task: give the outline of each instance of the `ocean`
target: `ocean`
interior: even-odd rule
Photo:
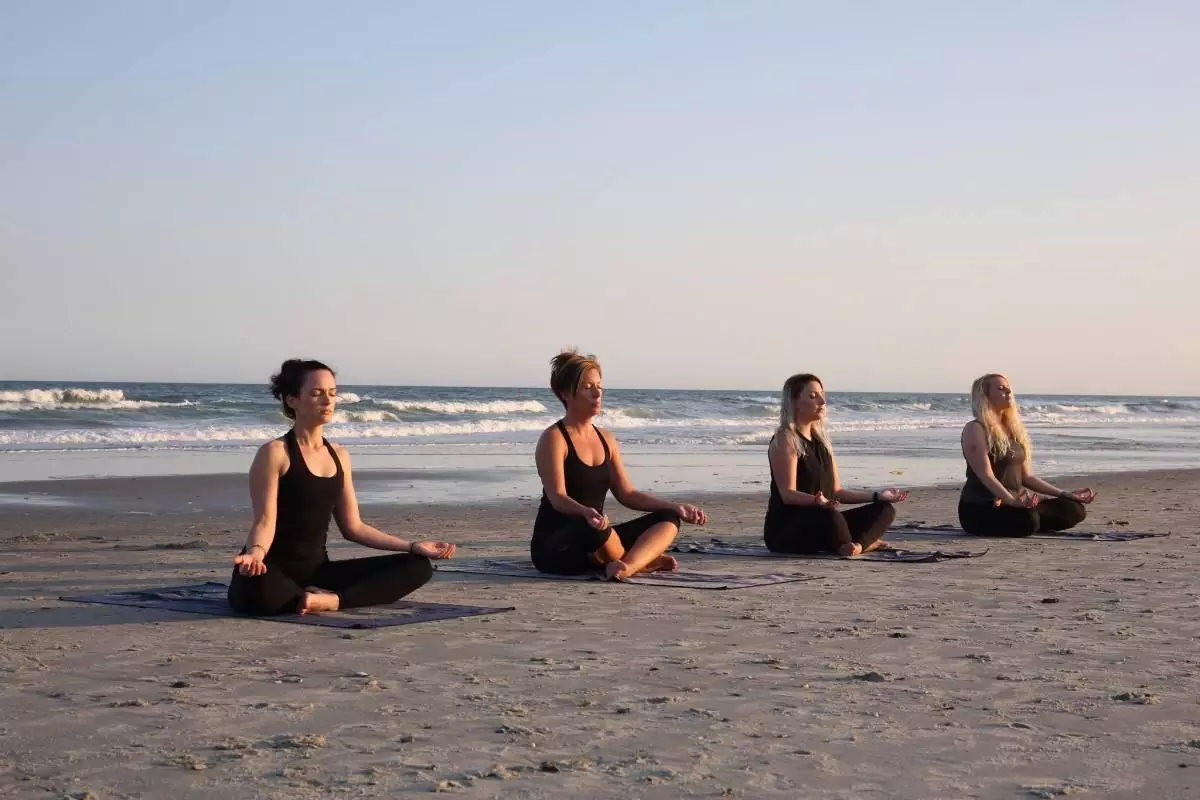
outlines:
[[[0,383],[0,483],[56,478],[245,472],[258,445],[286,431],[288,424],[264,385],[129,383]],[[560,416],[560,406],[547,388],[344,386],[330,436],[350,448],[356,470],[394,471],[401,477],[362,497],[364,502],[476,501],[514,496],[533,497],[540,491],[531,456],[538,433]],[[640,487],[671,493],[765,490],[768,474],[765,449],[779,412],[776,390],[708,391],[607,389],[604,415],[597,421],[617,435],[632,477]],[[1035,467],[1041,475],[1200,466],[1200,399],[1175,397],[1031,395],[1018,398],[1034,444]],[[846,486],[927,485],[961,480],[963,466],[957,437],[970,412],[966,394],[876,393],[830,393],[829,427]]]

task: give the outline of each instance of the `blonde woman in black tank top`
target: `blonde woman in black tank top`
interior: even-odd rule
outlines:
[[[964,427],[961,439],[963,453],[967,462],[966,479],[960,498],[958,512],[960,523],[966,532],[982,536],[1023,537],[1036,533],[1067,530],[1086,519],[1086,506],[1095,499],[1096,493],[1087,488],[1071,491],[1060,489],[1034,474],[1031,465],[1031,447],[1007,376],[993,373],[980,377],[973,383],[971,397],[974,419]]]
[[[701,525],[707,523],[707,515],[695,505],[674,503],[635,489],[624,469],[617,440],[609,433],[591,423],[602,408],[601,370],[594,358],[569,350],[552,359],[551,388],[565,407],[565,416],[541,434],[536,451],[536,464],[544,488],[531,542],[531,558],[540,571],[558,574],[577,574],[603,570],[609,579],[622,580],[642,572],[673,570],[678,566],[675,559],[665,553],[679,531],[680,521]],[[625,507],[650,514],[613,526],[603,509],[609,491]]]
[[[801,373],[788,378],[782,389],[779,427],[768,448],[771,476],[769,502],[764,523],[764,542],[771,552],[797,554],[829,553],[851,558],[884,546],[883,536],[896,517],[894,504],[908,499],[908,491],[892,488],[873,491],[854,490],[842,487],[835,457],[823,429],[827,405],[823,383],[816,375]],[[842,504],[856,504],[856,508],[841,510]]]
[[[260,448],[250,472],[254,523],[242,551],[237,556],[228,594],[229,605],[238,612],[257,615],[330,612],[348,608],[391,603],[419,588],[433,576],[430,561],[452,557],[455,545],[436,541],[411,542],[379,531],[361,520],[353,486],[349,453],[323,437],[324,425],[332,420],[337,394],[336,379],[331,369],[317,361],[288,360],[272,379],[272,391],[295,426],[284,435]],[[327,529],[334,517],[345,539],[394,555],[331,561],[326,550]]]

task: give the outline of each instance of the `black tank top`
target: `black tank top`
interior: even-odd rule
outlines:
[[[564,464],[565,489],[568,496],[576,502],[602,512],[611,484],[609,468],[610,452],[605,437],[596,429],[604,451],[604,460],[601,464],[590,466],[583,463],[579,458],[564,423],[560,420],[556,424],[566,442],[568,451]],[[564,514],[553,507],[544,490],[534,526],[534,538],[559,528],[578,517]]]
[[[834,494],[834,476],[832,456],[828,449],[819,439],[803,440],[804,452],[797,455],[796,476],[796,492],[815,495],[819,490],[827,498],[832,499]],[[765,524],[769,528],[775,522],[789,515],[793,509],[803,508],[799,506],[790,506],[783,501],[772,469],[770,485],[770,496]]]
[[[322,441],[336,464],[335,476],[319,477],[310,472],[302,454],[293,428],[283,438],[290,462],[287,472],[280,477],[277,498],[277,513],[275,537],[264,561],[319,562],[327,559],[326,543],[328,529],[337,500],[343,488],[344,474],[335,450],[327,439]]]
[[[1019,495],[1022,490],[1023,468],[1027,453],[1019,441],[1011,441],[1009,453],[999,457],[989,449],[988,458],[994,477],[1014,495]],[[968,464],[966,468],[966,480],[960,496],[960,502],[984,504],[993,504],[996,498]]]

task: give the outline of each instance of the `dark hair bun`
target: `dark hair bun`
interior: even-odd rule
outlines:
[[[295,412],[286,402],[286,397],[294,397],[298,395],[303,387],[309,373],[323,370],[334,374],[333,370],[322,362],[314,360],[288,359],[281,366],[279,372],[270,377],[270,390],[272,395],[280,401],[283,413],[290,419],[295,419]]]

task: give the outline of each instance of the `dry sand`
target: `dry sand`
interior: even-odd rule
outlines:
[[[730,592],[439,575],[413,599],[518,607],[507,614],[362,632],[67,603],[55,599],[65,593],[223,580],[248,523],[242,477],[138,479],[0,487],[37,500],[47,491],[85,499],[88,506],[0,505],[0,797],[144,798],[393,796],[442,790],[462,797],[736,797],[989,798],[1058,797],[1194,798],[1200,795],[1200,537],[1200,472],[1103,475],[1082,481],[1101,491],[1087,526],[1174,533],[1171,538],[1128,543],[994,541],[984,559],[916,565],[802,561],[793,566],[821,580]],[[376,507],[365,515],[388,531],[456,540],[462,557],[524,554],[534,503],[504,505]],[[686,535],[756,538],[766,498],[756,495],[707,497],[710,530],[684,529]],[[901,520],[954,521],[955,489],[922,489],[902,508]],[[683,556],[686,563],[723,571],[767,572],[766,561]],[[368,553],[338,546],[333,557]]]

